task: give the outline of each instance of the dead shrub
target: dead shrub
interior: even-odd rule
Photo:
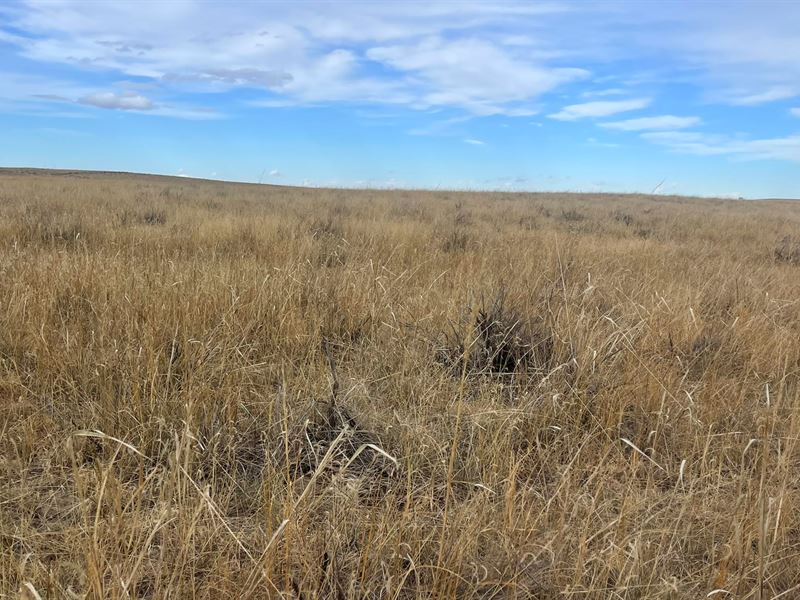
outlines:
[[[567,210],[561,210],[560,220],[570,223],[575,223],[583,221],[587,218],[583,213],[573,209]]]
[[[315,247],[313,259],[315,266],[329,268],[342,267],[346,265],[348,256],[347,247],[343,240],[336,240],[335,238],[326,236],[320,239],[318,244]]]
[[[458,202],[455,207],[454,224],[457,227],[466,227],[471,225],[473,221],[471,213],[465,209],[462,202]]]
[[[788,235],[782,238],[777,244],[773,251],[773,256],[775,261],[796,265],[800,264],[800,239],[794,236]]]
[[[351,410],[341,405],[338,401],[324,402],[322,408],[318,408],[312,416],[303,420],[302,425],[296,427],[291,435],[291,448],[289,454],[289,471],[293,479],[301,481],[301,486],[308,483],[307,479],[320,469],[317,480],[324,483],[336,476],[342,476],[357,487],[360,499],[366,503],[379,501],[388,490],[390,482],[396,477],[398,466],[383,449],[382,442],[379,436],[361,425]],[[322,464],[329,452],[331,456]]]
[[[465,230],[459,227],[456,227],[445,234],[441,242],[441,247],[444,252],[449,253],[457,253],[466,251],[470,244],[470,236]]]
[[[689,377],[695,380],[703,379],[708,371],[713,371],[719,374],[725,372],[736,372],[745,358],[736,342],[734,330],[721,323],[712,323],[706,325],[698,332],[680,345],[672,347],[680,367]]]
[[[315,242],[313,251],[315,255],[313,259],[315,266],[321,266],[326,268],[341,267],[347,263],[347,242],[345,238],[345,231],[337,214],[332,210],[326,217],[317,219],[312,222],[308,230]]]
[[[450,226],[443,228],[443,232],[440,246],[445,253],[458,253],[466,251],[471,243],[471,237],[469,230],[472,223],[472,218],[469,212],[464,209],[463,204],[460,202],[455,205],[455,212]]]
[[[155,209],[151,209],[144,213],[141,220],[143,224],[154,226],[160,225],[164,225],[167,220],[166,214],[164,210]]]
[[[316,219],[310,224],[309,231],[315,240],[330,238],[338,240],[344,239],[345,235],[344,229],[339,219],[334,214],[330,214],[323,218]]]
[[[616,210],[611,213],[612,218],[617,222],[629,227],[634,224],[635,220],[633,216],[623,211],[619,210]]]
[[[505,291],[499,291],[488,304],[484,298],[471,326],[465,328],[453,323],[437,351],[437,361],[453,369],[455,374],[460,374],[463,368],[470,374],[508,375],[522,371],[536,373],[542,373],[549,369],[553,359],[554,341],[551,330],[542,317],[537,316],[532,319],[525,319],[515,310],[508,306]],[[466,340],[459,331],[468,330]]]
[[[336,476],[341,476],[355,484],[363,501],[378,500],[387,492],[389,482],[397,475],[398,465],[393,457],[384,451],[380,436],[360,424],[352,409],[345,407],[339,395],[340,383],[330,341],[323,338],[322,349],[330,368],[332,381],[332,392],[330,401],[315,402],[314,413],[295,426],[290,434],[292,447],[289,453],[289,471],[292,478],[305,484],[304,479],[316,474],[319,481],[329,481]]]
[[[332,351],[341,351],[354,347],[368,340],[373,323],[372,317],[369,315],[359,318],[344,312],[334,307],[326,318],[321,332],[322,338],[326,340]]]
[[[527,216],[519,217],[518,224],[521,229],[528,231],[532,231],[538,229],[540,225],[536,216],[532,215],[525,215]]]

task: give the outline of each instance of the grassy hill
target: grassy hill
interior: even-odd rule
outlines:
[[[800,587],[800,494],[796,476],[800,461],[800,203],[649,196],[307,189],[125,174],[8,169],[0,171],[0,598],[21,591],[31,597],[196,598],[613,598],[791,597]]]

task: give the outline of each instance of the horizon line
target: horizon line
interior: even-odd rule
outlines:
[[[677,194],[637,191],[545,190],[510,188],[476,188],[398,186],[392,187],[368,186],[296,184],[241,180],[204,177],[178,173],[174,174],[151,172],[102,169],[91,169],[60,167],[0,166],[0,174],[17,171],[24,175],[29,171],[67,175],[74,173],[105,175],[123,175],[166,178],[202,182],[289,188],[303,190],[376,191],[402,191],[436,193],[460,193],[525,194],[550,195],[565,194],[614,196],[647,196],[655,198],[674,198],[729,201],[799,201],[800,197],[759,197],[688,194]]]

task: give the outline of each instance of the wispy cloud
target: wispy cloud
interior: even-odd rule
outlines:
[[[451,41],[438,37],[431,37],[414,44],[375,47],[367,50],[367,57],[412,78],[412,91],[419,106],[457,106],[477,114],[509,114],[517,116],[529,116],[539,111],[530,103],[542,94],[568,82],[585,77],[589,73],[579,68],[552,68],[518,58],[508,49],[486,40],[468,39]]]
[[[759,92],[740,95],[735,93],[731,95],[729,102],[734,105],[747,106],[753,106],[786,99],[792,98],[800,95],[800,88],[785,86],[777,86]]]
[[[774,138],[754,139],[740,139],[725,135],[694,132],[670,131],[642,133],[642,138],[654,143],[664,146],[676,152],[698,155],[728,155],[742,159],[753,160],[781,160],[795,162],[800,162],[800,134]]]
[[[623,61],[632,56],[658,61],[669,78],[681,77],[708,91],[731,90],[718,100],[747,106],[797,96],[800,67],[794,57],[800,54],[800,8],[789,3],[740,3],[721,14],[716,6],[697,4],[677,15],[668,2],[626,3],[620,8],[598,3],[578,10],[562,2],[456,3],[440,0],[420,4],[342,2],[330,3],[281,2],[237,4],[236,11],[224,4],[188,0],[178,3],[149,4],[146,12],[137,3],[97,3],[89,13],[80,0],[61,0],[57,3],[28,2],[3,12],[0,39],[30,61],[67,65],[80,71],[107,72],[154,81],[178,90],[223,92],[236,88],[254,88],[271,94],[262,102],[310,103],[353,102],[402,105],[413,108],[454,107],[479,115],[502,114],[522,117],[536,111],[541,96],[588,78],[596,65],[619,65],[616,76],[597,77],[593,83],[610,82],[609,87],[577,91],[577,97],[598,98],[626,93],[616,82],[631,80],[635,75]],[[562,110],[558,118],[583,118]]]
[[[457,134],[457,126],[462,123],[475,119],[474,115],[460,115],[460,116],[437,120],[423,126],[413,128],[407,133],[417,136],[444,136]]]
[[[95,86],[66,79],[55,79],[40,75],[7,71],[0,74],[4,87],[0,94],[0,112],[41,116],[83,118],[89,117],[97,109],[117,110],[155,116],[200,120],[217,119],[223,116],[220,112],[191,104],[181,99],[176,101],[157,100],[139,91],[134,91],[129,82],[118,82],[98,91]],[[151,91],[163,94],[163,90],[154,87]]]
[[[732,153],[731,141],[724,136],[696,132],[665,131],[661,132],[647,132],[640,135],[643,139],[666,147],[674,151],[682,153],[700,155],[711,155],[728,154]]]
[[[644,117],[612,122],[599,123],[601,127],[626,131],[662,130],[670,130],[683,129],[695,126],[701,123],[701,118],[692,116],[686,117],[682,117],[671,115],[663,115],[659,116]]]
[[[98,92],[82,96],[75,100],[67,98],[49,98],[53,101],[64,102],[70,104],[109,110],[116,110],[139,114],[190,120],[213,120],[222,118],[225,116],[213,109],[187,105],[159,104],[140,94],[132,92]]]
[[[790,108],[790,114],[797,117],[800,117],[800,107]]]
[[[124,110],[149,111],[155,109],[156,105],[149,99],[142,95],[131,92],[116,93],[114,92],[100,92],[80,97],[77,102],[81,104],[107,109]]]
[[[523,114],[532,110],[540,96],[587,77],[597,67],[617,73],[593,81],[628,81],[634,77],[629,57],[660,63],[662,76],[679,77],[709,92],[731,89],[720,100],[745,106],[798,95],[800,6],[785,2],[738,3],[721,12],[717,5],[697,3],[677,13],[670,2],[624,3],[618,7],[599,2],[576,9],[567,2],[551,1],[533,3],[518,0],[490,3],[431,0],[423,4],[347,2],[325,3],[289,2],[227,4],[189,0],[149,4],[145,12],[134,2],[95,3],[89,13],[81,0],[61,0],[57,2],[28,2],[1,7],[0,42],[10,45],[28,60],[98,73],[102,71],[158,81],[180,89],[207,86],[212,92],[244,87],[273,91],[289,102],[365,102],[398,104],[418,108],[434,106],[457,107],[478,114]],[[604,89],[577,91],[578,96],[588,98],[618,95],[624,91],[612,83]]]
[[[477,145],[481,146],[485,145],[485,142],[477,139],[471,138],[465,138],[463,141],[468,144],[473,145]]]
[[[48,134],[63,136],[78,137],[90,137],[93,135],[83,130],[65,128],[59,127],[42,127],[37,130],[39,131]]]
[[[611,143],[598,140],[593,137],[589,137],[591,138],[587,138],[587,144],[592,146],[596,146],[610,148],[617,148],[621,146],[616,143]]]
[[[286,2],[241,4],[233,11],[229,6],[192,0],[148,6],[147,12],[134,3],[97,4],[89,14],[79,0],[61,0],[57,5],[32,3],[15,12],[6,29],[0,25],[0,40],[15,45],[26,59],[46,63],[60,63],[84,71],[114,71],[127,77],[146,78],[176,90],[223,92],[235,88],[261,89],[272,94],[261,101],[298,104],[349,102],[402,105],[416,109],[435,107],[459,108],[472,114],[526,116],[537,113],[536,100],[543,94],[589,74],[587,70],[565,62],[562,52],[521,28],[507,26],[513,22],[530,22],[566,11],[559,2],[526,3],[513,1],[492,5],[473,3],[458,5],[439,0],[412,7],[397,3],[338,2],[334,5]],[[486,36],[493,27],[504,33]]]
[[[652,102],[651,98],[636,98],[616,101],[596,101],[566,106],[558,112],[548,115],[550,118],[565,121],[571,121],[586,118],[611,116],[610,115],[641,109],[646,107]]]
[[[292,75],[284,71],[253,68],[213,68],[201,72],[169,73],[162,74],[161,81],[168,83],[196,83],[223,84],[231,86],[247,86],[269,88],[280,88],[293,80]]]
[[[607,89],[591,90],[584,91],[581,95],[586,98],[599,97],[604,97],[617,95],[621,95],[626,93],[625,89],[619,88],[605,88]]]

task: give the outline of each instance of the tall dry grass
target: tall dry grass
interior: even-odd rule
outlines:
[[[800,598],[800,413],[800,269],[794,259],[800,204],[657,197],[309,190],[116,175],[0,173],[0,596],[38,598],[577,598]]]

